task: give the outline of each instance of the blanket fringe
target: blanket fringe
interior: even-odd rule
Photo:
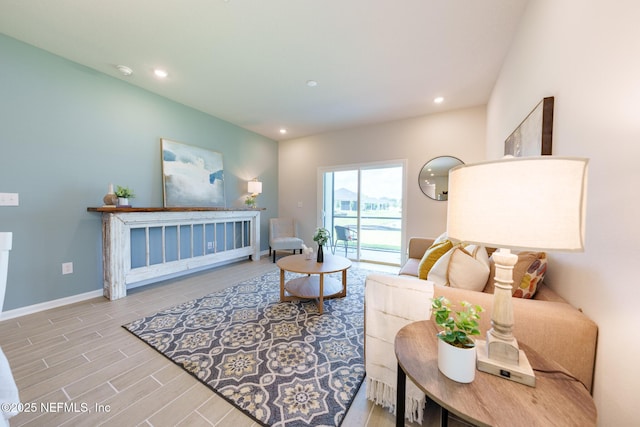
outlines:
[[[396,388],[377,380],[367,376],[367,382],[366,391],[367,399],[370,400],[384,408],[388,408],[390,412],[396,415]],[[416,422],[422,424],[424,415],[425,399],[424,395],[420,400],[407,395],[405,401],[405,418],[412,422]]]

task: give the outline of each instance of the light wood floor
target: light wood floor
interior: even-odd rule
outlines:
[[[275,269],[267,256],[257,262],[245,261],[158,284],[130,290],[128,296],[114,302],[102,297],[0,322],[0,344],[10,363],[25,409],[35,407],[35,411],[23,412],[11,419],[10,426],[91,426],[102,425],[125,426],[257,426],[252,420],[142,341],[123,329],[121,325],[175,304],[197,298]],[[343,426],[395,426],[395,417],[386,410],[372,404],[366,398],[363,384],[343,423]],[[428,407],[424,426],[438,425],[439,409]],[[362,268],[382,270],[382,266],[362,264]],[[48,412],[41,412],[41,403],[48,406]],[[464,425],[452,419],[450,426]]]

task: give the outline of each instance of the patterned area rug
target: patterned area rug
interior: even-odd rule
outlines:
[[[363,326],[364,282],[368,272],[351,268],[348,272],[347,297],[324,301],[324,313],[319,315],[314,301],[279,302],[279,270],[275,271],[192,301],[175,306],[123,326],[261,424],[269,426],[340,426],[364,378]],[[296,275],[287,273],[288,280]]]

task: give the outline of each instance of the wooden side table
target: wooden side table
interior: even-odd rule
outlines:
[[[339,297],[345,297],[347,293],[347,270],[352,264],[350,260],[344,257],[324,254],[324,262],[318,263],[315,258],[309,260],[303,255],[295,255],[287,256],[278,260],[277,264],[280,269],[280,301],[290,301],[295,298],[316,299],[319,313],[323,314],[323,305],[324,299]],[[285,281],[285,271],[307,274],[306,276]],[[342,272],[342,283],[330,277],[323,277],[326,273]]]
[[[408,324],[397,333],[395,340],[395,351],[398,362],[397,407],[396,426],[404,426],[405,406],[405,389],[407,376],[431,399],[442,407],[442,425],[447,425],[448,411],[473,424],[480,426],[547,426],[551,425],[574,426],[595,426],[597,418],[595,404],[590,394],[580,382],[560,373],[567,371],[555,362],[546,359],[525,345],[520,343],[536,373],[536,387],[531,387],[478,371],[474,381],[468,384],[458,383],[444,376],[439,370],[437,364],[437,330],[433,321],[426,320]]]

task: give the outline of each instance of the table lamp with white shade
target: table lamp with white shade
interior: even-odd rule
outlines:
[[[258,181],[255,177],[252,181],[248,181],[247,186],[249,194],[250,192],[254,197],[262,193],[262,182]]]
[[[251,206],[255,206],[256,197],[262,193],[262,182],[258,181],[256,177],[252,180],[247,182],[247,189],[250,194],[247,199],[245,203]]]
[[[587,174],[588,159],[546,156],[536,157],[521,157],[459,166],[450,170],[447,227],[447,237],[467,243],[499,248],[492,256],[496,267],[494,301],[491,320],[492,328],[487,332],[486,341],[477,341],[478,369],[495,375],[535,387],[535,376],[526,356],[519,346],[512,332],[514,322],[512,302],[512,272],[518,258],[511,250],[533,250],[579,252],[584,248]]]

